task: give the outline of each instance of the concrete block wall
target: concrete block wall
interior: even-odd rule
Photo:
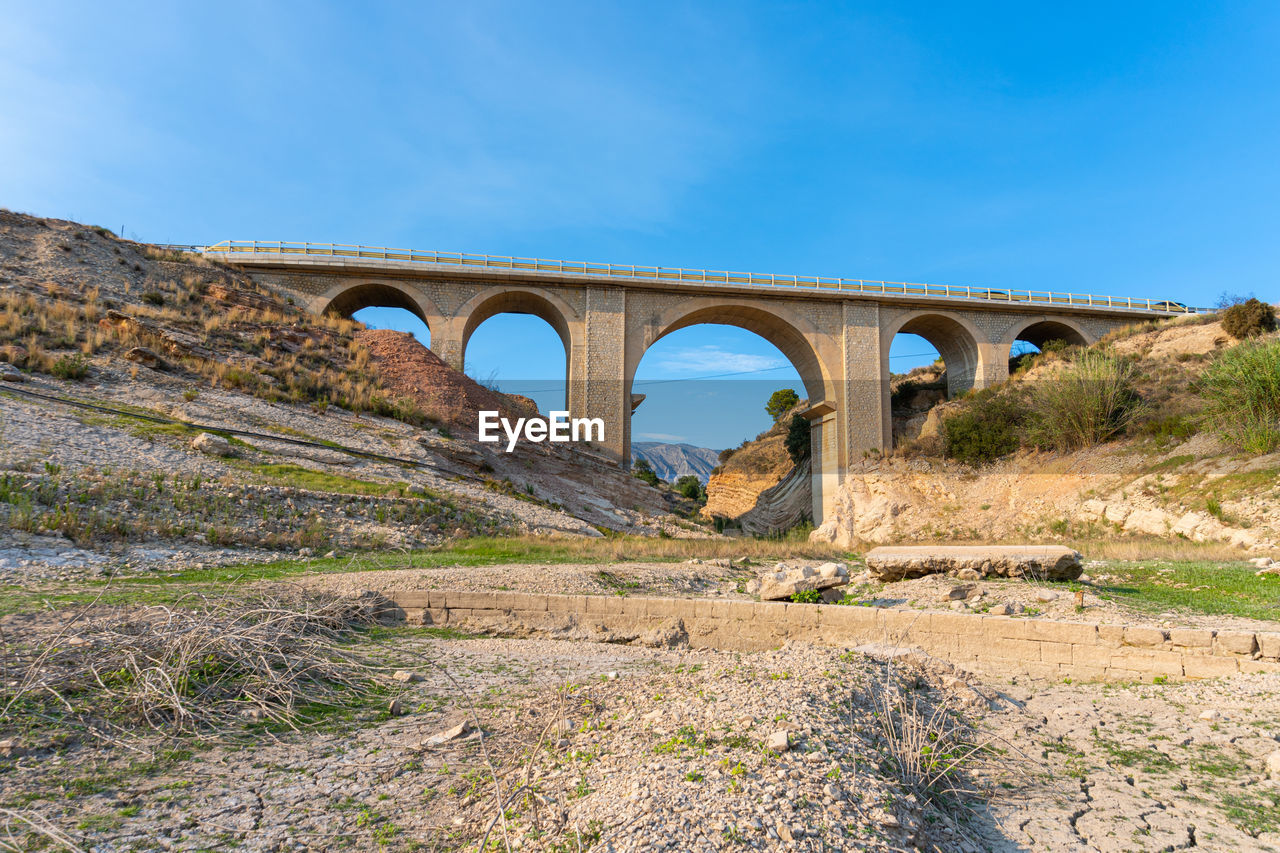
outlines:
[[[394,592],[388,595],[410,621],[515,634],[531,632],[624,641],[638,637],[652,629],[682,623],[692,647],[742,651],[765,650],[792,640],[848,648],[873,643],[916,648],[971,672],[998,677],[1017,675],[1053,680],[1139,681],[1197,679],[1258,672],[1280,672],[1280,633],[1182,628],[1167,629],[947,612],[909,611],[864,607],[722,600],[427,590]]]

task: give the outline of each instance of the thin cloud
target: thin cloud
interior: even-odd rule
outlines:
[[[685,436],[667,434],[663,433],[652,433],[646,432],[636,434],[636,438],[677,443],[685,442],[687,440]]]
[[[656,365],[660,370],[671,373],[704,374],[713,375],[723,373],[757,371],[786,367],[788,362],[775,356],[726,351],[715,344],[676,350],[665,355]]]

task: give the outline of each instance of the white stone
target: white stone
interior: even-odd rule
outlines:
[[[201,433],[190,443],[193,448],[209,455],[224,457],[234,456],[234,449],[226,438],[209,433]]]
[[[789,736],[787,730],[779,730],[770,734],[766,741],[766,748],[776,753],[783,753],[788,751],[789,747]]]

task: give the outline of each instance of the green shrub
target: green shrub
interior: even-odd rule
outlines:
[[[811,456],[811,426],[808,420],[797,414],[792,417],[788,427],[788,431],[784,441],[784,445],[793,463],[798,464]]]
[[[705,501],[706,497],[706,492],[700,480],[695,475],[685,475],[678,478],[674,484],[675,490],[688,499],[696,501]]]
[[[84,354],[76,353],[74,354],[61,356],[52,364],[50,371],[53,376],[61,379],[79,381],[84,379],[88,374],[88,362]]]
[[[1019,448],[1026,418],[1025,407],[1019,394],[999,395],[989,389],[977,393],[966,399],[963,408],[942,420],[941,429],[944,451],[948,457],[974,465],[990,462],[1015,451]]]
[[[1269,340],[1243,344],[1223,352],[1203,373],[1197,387],[1206,404],[1202,417],[1206,427],[1218,432],[1228,443],[1240,450],[1252,453],[1267,453],[1280,448],[1280,340]]]
[[[1184,441],[1197,433],[1198,426],[1195,420],[1185,415],[1164,415],[1146,420],[1137,426],[1136,431],[1138,435],[1153,437],[1162,445],[1175,441],[1179,442]]]
[[[1088,350],[1080,353],[1068,366],[1034,386],[1029,399],[1030,418],[1029,441],[1036,446],[1068,451],[1099,444],[1125,431],[1141,411],[1141,401],[1134,388],[1136,368],[1132,361],[1105,350]]]
[[[789,410],[798,404],[800,397],[794,389],[780,389],[772,394],[766,404],[766,411],[771,417],[775,423]]]
[[[1275,331],[1277,327],[1275,312],[1272,306],[1255,298],[1251,298],[1245,301],[1234,304],[1224,310],[1221,317],[1222,328],[1231,336],[1240,340]]]
[[[721,464],[725,463],[737,452],[737,448],[725,448],[718,453],[718,460]]]
[[[633,464],[633,476],[645,482],[651,486],[656,487],[662,482],[653,470],[651,464],[642,457],[638,457]]]
[[[157,291],[146,291],[141,296],[142,300],[147,304],[159,307],[164,305],[166,301],[165,296],[161,293]]]

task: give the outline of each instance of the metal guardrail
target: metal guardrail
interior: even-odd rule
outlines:
[[[1041,304],[1130,309],[1176,314],[1202,313],[1208,309],[1191,307],[1175,301],[1029,290],[1006,290],[979,287],[823,277],[689,269],[670,267],[580,262],[453,252],[422,251],[346,244],[290,242],[224,241],[207,246],[163,246],[167,248],[231,256],[246,255],[312,256],[397,261],[449,266],[518,270],[645,281],[758,286],[857,293],[914,295]]]

